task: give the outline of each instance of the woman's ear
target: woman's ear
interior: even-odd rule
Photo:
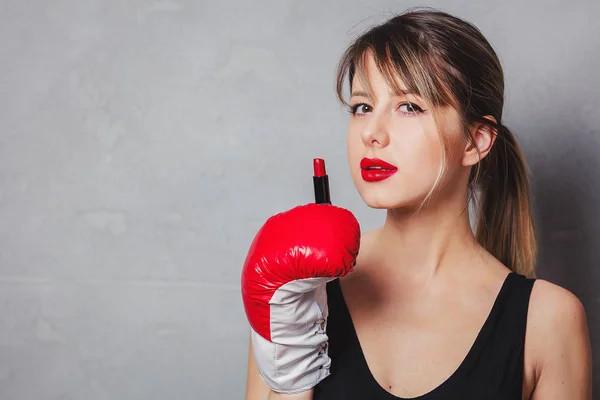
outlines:
[[[484,123],[478,122],[471,127],[469,132],[472,138],[472,142],[468,142],[465,147],[465,149],[461,163],[464,166],[471,166],[475,165],[483,159],[490,152],[495,141],[498,133],[496,129],[489,125]],[[496,124],[497,122],[495,118],[491,116],[485,116],[485,118]]]

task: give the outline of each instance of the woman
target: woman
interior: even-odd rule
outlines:
[[[573,293],[535,277],[536,239],[531,211],[526,163],[513,134],[502,122],[504,87],[502,67],[489,43],[474,25],[442,12],[427,9],[405,12],[363,34],[347,49],[339,65],[337,84],[338,96],[350,111],[347,141],[350,170],[357,189],[368,207],[388,210],[384,226],[362,235],[354,271],[327,284],[329,315],[327,323],[328,353],[331,360],[330,374],[298,394],[276,394],[260,378],[255,361],[256,349],[250,348],[247,399],[413,399],[426,400],[449,399],[591,399],[591,355],[585,311]],[[470,226],[468,208],[470,198],[476,206],[477,229],[475,235]],[[350,86],[349,103],[342,94],[346,77]]]

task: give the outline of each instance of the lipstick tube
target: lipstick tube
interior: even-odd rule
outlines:
[[[315,203],[320,204],[331,204],[330,192],[329,185],[328,175],[326,174],[325,163],[323,159],[319,158],[315,158],[313,161],[313,167],[314,171],[313,176],[314,193],[315,197]]]

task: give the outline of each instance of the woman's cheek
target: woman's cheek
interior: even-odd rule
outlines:
[[[439,165],[439,158],[441,153],[440,148],[439,139],[421,130],[415,131],[410,135],[406,135],[404,139],[398,143],[401,150],[398,151],[400,160],[409,168],[424,173],[428,170],[435,168]]]
[[[440,170],[442,149],[439,140],[423,132],[419,132],[419,134],[414,136],[412,140],[406,140],[403,146],[399,160],[399,170],[403,172],[403,176],[406,180],[406,184],[411,187],[413,194],[417,196],[428,193],[438,176]]]
[[[362,157],[362,142],[359,135],[352,132],[349,132],[347,139],[347,149],[348,161],[351,174],[352,178],[356,180],[360,175],[360,161]]]

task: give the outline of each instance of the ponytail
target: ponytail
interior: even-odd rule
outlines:
[[[514,272],[529,277],[535,277],[535,268],[537,253],[537,243],[535,225],[533,219],[530,192],[529,173],[524,156],[513,133],[503,125],[499,125],[498,135],[490,153],[480,162],[482,180],[476,183],[480,192],[476,202],[477,220],[476,239],[484,248]]]

